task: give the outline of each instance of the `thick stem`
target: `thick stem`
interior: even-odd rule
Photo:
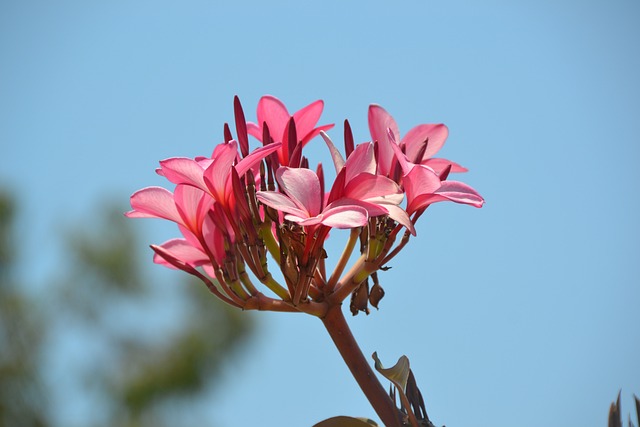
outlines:
[[[390,427],[398,427],[402,426],[399,416],[399,412],[384,388],[378,380],[368,361],[364,356],[350,330],[343,313],[340,304],[330,306],[326,314],[322,319],[324,325],[346,364],[362,390],[385,426]]]

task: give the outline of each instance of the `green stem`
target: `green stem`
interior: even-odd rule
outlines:
[[[340,304],[330,306],[326,314],[322,319],[324,325],[343,359],[363,392],[386,427],[400,427],[402,424],[399,417],[399,412],[384,388],[378,380],[370,365],[364,356],[350,330],[342,311]]]
[[[356,244],[361,231],[361,228],[352,228],[349,238],[341,256],[327,284],[327,291],[331,292],[337,283],[351,255]]]
[[[260,226],[259,234],[262,238],[269,252],[278,265],[280,264],[280,249],[278,243],[275,238],[271,230],[271,221],[264,220],[266,221]]]

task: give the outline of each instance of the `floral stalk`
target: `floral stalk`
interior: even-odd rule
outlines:
[[[320,318],[349,369],[384,424],[393,427],[419,422],[408,403],[409,396],[418,396],[414,390],[405,396],[401,388],[402,411],[397,409],[362,353],[349,328],[342,311],[342,303],[351,295],[351,313],[369,312],[368,305],[376,307],[385,294],[379,282],[379,271],[407,245],[411,236],[416,236],[416,221],[432,203],[447,201],[481,207],[485,201],[474,189],[460,182],[448,180],[448,174],[467,171],[461,165],[432,156],[443,146],[448,131],[444,125],[418,125],[402,137],[394,120],[382,107],[372,105],[369,109],[370,141],[355,145],[349,123],[345,121],[345,159],[326,133],[333,125],[316,126],[324,106],[322,101],[315,101],[291,115],[278,98],[265,96],[258,102],[257,123],[247,122],[239,100],[234,100],[236,140],[228,124],[223,127],[223,142],[215,147],[211,156],[193,158],[176,157],[161,161],[157,173],[176,185],[173,191],[158,187],[148,187],[134,193],[130,199],[132,210],[125,214],[132,218],[160,218],[176,223],[182,236],[153,247],[155,263],[186,272],[202,280],[211,292],[223,302],[243,310],[305,313]],[[325,187],[325,172],[319,163],[314,169],[303,153],[306,143],[320,135],[329,150],[336,174],[335,180]],[[331,275],[327,276],[325,259],[335,260],[325,249],[325,243],[334,228],[350,230],[350,235]],[[360,254],[351,266],[347,267],[358,242]],[[272,277],[273,265],[280,270],[283,282]],[[257,148],[250,150],[250,135],[259,143]],[[395,242],[403,229],[403,238]]]

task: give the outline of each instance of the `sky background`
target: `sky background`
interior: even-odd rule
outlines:
[[[48,274],[62,259],[55,235],[61,224],[87,223],[106,200],[120,200],[125,208],[130,194],[141,187],[165,184],[154,172],[158,160],[174,156],[209,155],[222,136],[222,123],[233,120],[232,96],[240,95],[248,120],[254,120],[258,97],[269,93],[283,100],[292,112],[321,97],[326,102],[322,123],[337,123],[334,140],[341,141],[341,122],[348,117],[358,142],[368,140],[367,109],[370,103],[382,104],[396,119],[403,134],[419,123],[447,123],[451,135],[440,154],[471,169],[457,178],[475,187],[487,200],[483,209],[445,203],[435,206],[418,222],[418,235],[380,278],[386,294],[379,311],[349,319],[366,356],[376,351],[386,366],[402,355],[407,354],[434,423],[455,426],[605,426],[609,405],[621,388],[624,419],[631,408],[631,393],[640,394],[640,228],[638,219],[640,188],[640,4],[636,1],[466,1],[270,2],[60,1],[0,1],[0,180],[18,195],[22,214],[19,220],[25,274],[44,289]],[[258,312],[259,335],[242,357],[230,363],[222,386],[195,417],[201,422],[225,426],[253,424],[258,413],[261,427],[306,426],[335,415],[375,416],[316,318]],[[138,221],[148,243],[158,243],[177,235],[176,229],[159,221]],[[60,423],[73,427],[80,410],[67,400],[59,409]],[[309,144],[308,158],[327,162],[324,144],[319,139]],[[158,275],[178,274],[155,266]],[[344,242],[333,243],[336,257]]]

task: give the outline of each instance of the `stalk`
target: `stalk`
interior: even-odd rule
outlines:
[[[378,380],[370,365],[364,356],[349,328],[341,308],[341,303],[330,306],[325,316],[321,319],[339,352],[361,389],[386,427],[398,427],[402,426],[399,416],[399,412],[394,403]]]

